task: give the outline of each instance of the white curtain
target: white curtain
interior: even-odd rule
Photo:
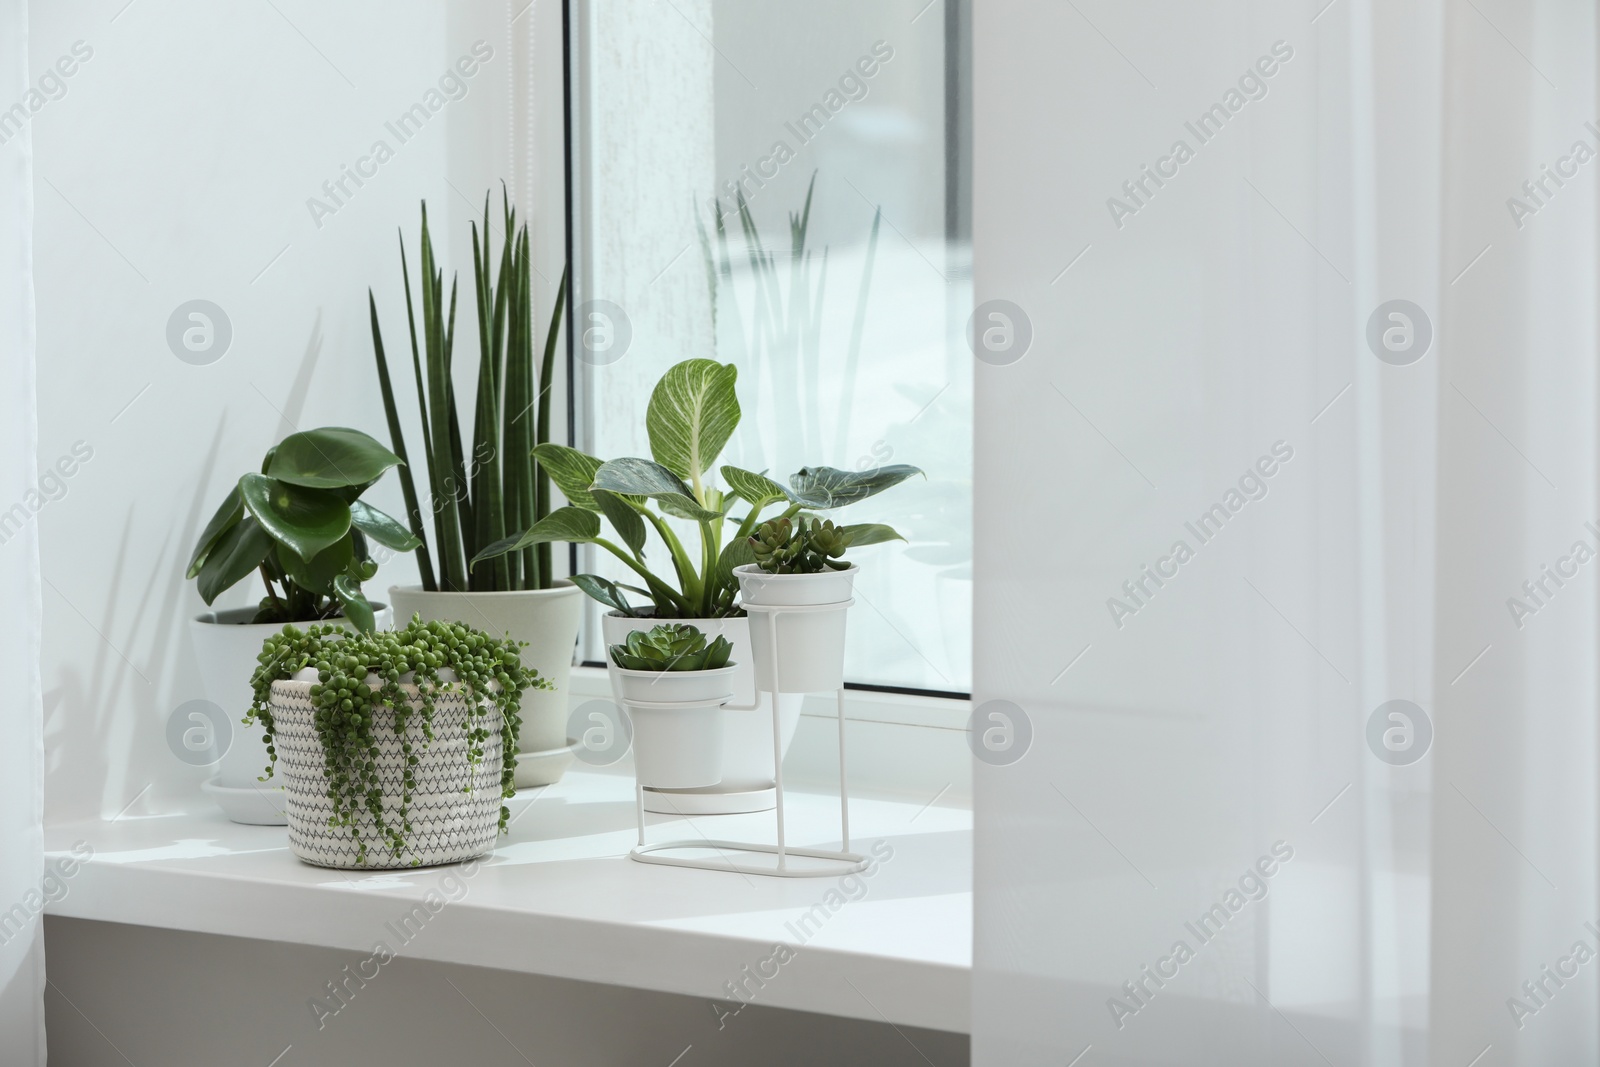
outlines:
[[[975,8],[975,277],[980,326],[1026,317],[1032,340],[1026,354],[988,352],[977,381],[975,683],[978,723],[974,1064],[1545,1065],[1600,1062],[1596,655],[1600,536],[1596,445],[1596,27],[1593,7],[1552,0],[1314,0],[1303,5],[980,1]]]
[[[8,682],[0,704],[0,920],[0,1060],[21,1065],[46,1063],[42,992],[44,987],[42,813],[43,742],[39,657],[40,592],[36,527],[28,521],[19,530],[8,524],[0,553],[0,673]],[[35,402],[32,243],[31,142],[25,118],[19,130],[14,110],[0,115],[0,258],[0,515],[35,491]],[[0,107],[20,101],[25,112],[29,85],[27,6],[24,0],[0,0]]]

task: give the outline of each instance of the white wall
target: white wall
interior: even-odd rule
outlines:
[[[175,760],[163,738],[167,716],[181,702],[203,696],[184,621],[203,606],[183,572],[193,541],[231,483],[294,428],[349,424],[387,441],[368,328],[366,288],[375,289],[391,361],[407,358],[396,230],[404,226],[415,278],[419,201],[426,198],[442,260],[463,273],[460,351],[473,352],[468,220],[503,177],[531,211],[543,264],[540,306],[552,301],[562,254],[561,186],[534,180],[531,163],[554,139],[559,176],[559,104],[539,123],[512,83],[513,53],[559,64],[559,8],[546,2],[519,16],[511,3],[322,5],[285,1],[244,7],[197,3],[34,5],[33,63],[40,72],[80,41],[93,52],[33,123],[36,150],[41,465],[68,454],[76,441],[93,454],[37,516],[43,549],[49,814],[55,818],[150,810],[187,801],[206,772]],[[170,314],[193,298],[219,304],[232,324],[232,344],[219,361],[198,367],[177,359],[165,338]],[[491,53],[454,99],[404,144],[387,128],[480,40]],[[333,215],[314,218],[306,203],[382,139],[394,153]],[[416,575],[410,557],[387,565],[366,588],[372,596]],[[404,513],[393,475],[371,494],[380,508]],[[253,604],[260,592],[247,582],[225,595],[219,606]],[[397,392],[410,394],[401,363],[396,370]]]

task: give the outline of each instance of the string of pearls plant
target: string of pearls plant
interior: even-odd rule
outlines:
[[[310,666],[318,675],[310,689],[317,731],[324,752],[327,795],[335,810],[328,825],[347,827],[358,845],[358,862],[365,863],[368,843],[363,837],[358,813],[370,813],[378,840],[397,859],[405,849],[412,827],[408,819],[418,755],[433,739],[433,712],[438,694],[464,691],[474,696],[467,760],[473,766],[483,761],[490,708],[498,709],[503,719],[501,797],[513,797],[521,695],[528,688],[549,688],[549,683],[521,662],[518,642],[500,639],[462,624],[414,619],[404,630],[362,633],[331,625],[314,625],[303,631],[291,624],[264,642],[252,680],[254,699],[245,724],[259,721],[265,728],[269,760],[263,780],[271,778],[276,758],[271,686]],[[406,759],[402,796],[393,822],[384,815],[384,794],[377,770],[379,730],[392,729]],[[506,831],[510,810],[502,804],[498,829]],[[380,709],[392,711],[392,728],[383,725]],[[408,683],[416,686],[415,699],[403,686]],[[454,673],[454,681],[439,676],[445,669]]]

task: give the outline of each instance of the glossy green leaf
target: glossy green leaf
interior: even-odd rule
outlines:
[[[242,499],[236,483],[198,538],[186,572],[186,578],[193,579],[199,574],[207,555],[222,536],[238,523],[244,512]]]
[[[756,562],[753,549],[748,538],[734,536],[723,548],[718,558],[717,575],[719,583],[724,584],[736,582],[733,572],[734,568]]]
[[[712,466],[740,421],[740,409],[735,388],[737,368],[706,359],[690,359],[671,367],[657,384],[647,407],[646,423],[652,454],[657,462],[680,477],[696,481]]]
[[[356,559],[353,537],[345,537],[312,557],[309,561],[284,546],[279,547],[277,558],[285,573],[300,587],[323,596],[332,596],[335,592],[334,582],[337,577],[350,571]]]
[[[604,463],[596,473],[592,487],[616,493],[657,499],[668,513],[683,518],[714,521],[720,519],[721,513],[702,508],[680,478],[664,465],[638,457],[626,457]]]
[[[376,542],[396,551],[411,551],[423,543],[397,519],[357,499],[349,504],[352,525]]]
[[[598,489],[591,492],[591,496],[601,512],[611,524],[626,545],[637,555],[642,555],[647,533],[644,519],[637,510],[617,494]]]
[[[334,594],[342,605],[345,617],[359,630],[365,633],[372,633],[375,629],[375,615],[373,609],[362,593],[359,582],[349,575],[341,573],[333,581]]]
[[[747,502],[754,508],[758,510],[775,501],[786,499],[787,494],[783,486],[762,474],[724,465],[720,471],[731,492]]]
[[[903,463],[860,471],[846,471],[828,467],[803,468],[791,477],[788,498],[809,508],[830,509],[845,506],[873,496],[915,475],[924,473],[918,468]]]
[[[598,602],[629,617],[637,617],[637,613],[622,594],[616,585],[607,579],[587,574],[576,574],[571,576],[571,581],[589,596]]]
[[[327,491],[289,484],[254,473],[244,475],[239,482],[245,505],[271,536],[305,559],[310,559],[345,536],[351,524],[351,509],[341,498]]]
[[[895,540],[907,540],[891,527],[884,524],[856,524],[839,527],[846,540],[846,544],[852,548],[882,543]]]
[[[273,546],[272,538],[253,517],[247,516],[227,529],[206,557],[198,573],[197,589],[205,603],[210,605],[220,593],[252,573],[259,567]]]
[[[590,510],[599,510],[589,493],[596,473],[604,463],[598,458],[560,444],[546,443],[533,448],[532,454],[561,491],[571,505]]]
[[[400,463],[400,458],[369,435],[357,430],[338,427],[326,427],[290,435],[278,444],[264,473],[284,483],[313,488],[336,488],[370,484],[391,468]]]
[[[598,515],[577,507],[569,506],[558,509],[526,531],[502,539],[486,547],[472,559],[472,564],[532,545],[551,542],[582,543],[594,540],[601,533]]]

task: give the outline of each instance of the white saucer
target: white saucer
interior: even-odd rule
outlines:
[[[515,776],[515,786],[520,789],[548,785],[558,782],[575,758],[575,753],[581,741],[570,737],[566,746],[535,752],[518,752]]]
[[[240,788],[219,785],[214,778],[201,783],[201,791],[217,803],[230,820],[238,823],[254,825],[287,825],[285,810],[286,804],[285,793],[282,786],[263,784]]]

